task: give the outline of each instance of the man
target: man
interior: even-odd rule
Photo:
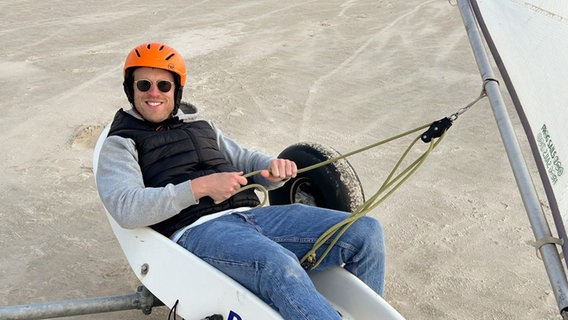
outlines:
[[[127,56],[124,67],[124,89],[132,108],[125,111],[121,109],[116,113],[108,136],[101,150],[96,178],[100,196],[109,213],[123,228],[135,228],[149,226],[166,236],[239,282],[277,310],[286,319],[341,319],[329,303],[316,290],[298,260],[308,252],[318,237],[326,230],[346,217],[348,213],[297,204],[281,206],[258,207],[260,202],[252,189],[238,191],[249,182],[244,173],[261,170],[261,174],[249,178],[269,188],[276,188],[297,174],[297,168],[293,161],[275,158],[243,148],[227,137],[210,121],[181,121],[177,116],[186,79],[186,70],[183,58],[174,48],[158,43],[147,43],[134,48]],[[315,271],[323,270],[342,265],[382,296],[385,267],[383,235],[380,223],[369,217],[363,217],[351,226]]]

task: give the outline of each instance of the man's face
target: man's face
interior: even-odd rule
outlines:
[[[174,108],[174,96],[175,88],[173,75],[168,71],[161,69],[142,67],[136,69],[134,72],[134,103],[137,111],[148,121],[158,123],[168,119]],[[149,80],[152,84],[148,91],[141,91],[138,87],[136,82],[142,80]],[[164,80],[172,82],[171,89],[166,92],[162,92],[158,87],[158,82]]]

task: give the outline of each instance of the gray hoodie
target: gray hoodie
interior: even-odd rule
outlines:
[[[100,151],[96,179],[99,194],[107,211],[111,214],[118,224],[125,228],[135,228],[153,225],[169,218],[175,215],[187,207],[198,203],[191,189],[191,184],[187,181],[176,185],[170,184],[160,188],[145,188],[138,160],[138,155],[135,143],[132,139],[115,136],[111,136],[106,139]],[[267,168],[274,158],[255,151],[251,151],[241,147],[233,140],[223,135],[221,131],[210,121],[208,121],[217,135],[217,141],[221,151],[230,162],[237,168],[246,173]],[[256,174],[253,178],[255,182],[272,189],[279,187],[283,183],[272,183]],[[143,121],[133,110],[127,110],[127,112]]]

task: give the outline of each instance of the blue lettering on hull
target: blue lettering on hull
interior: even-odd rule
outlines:
[[[228,320],[242,320],[242,319],[238,314],[233,311],[230,311],[229,315],[228,316]]]

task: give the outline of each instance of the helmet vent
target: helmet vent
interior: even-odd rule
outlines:
[[[185,86],[186,76],[186,68],[185,63],[181,54],[171,47],[167,45],[159,43],[144,43],[131,50],[126,59],[123,70],[124,80],[127,86],[126,90],[132,90],[132,71],[136,68],[141,67],[145,67],[161,69],[169,71],[173,73],[175,78],[177,75],[176,84],[176,88]]]

